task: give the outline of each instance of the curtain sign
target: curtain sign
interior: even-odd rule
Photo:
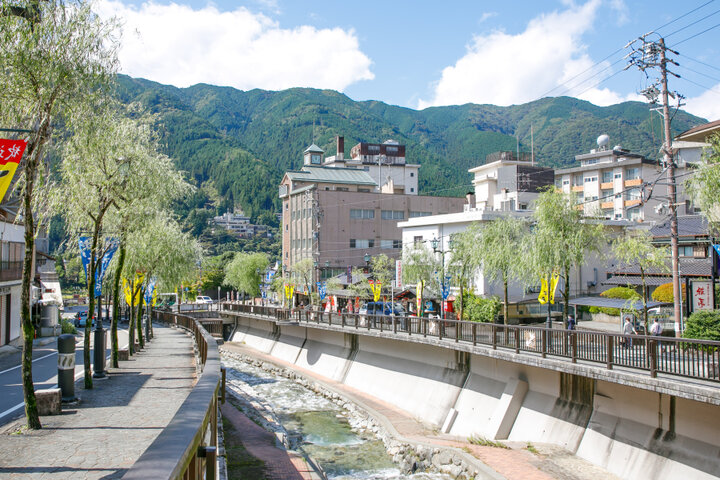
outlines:
[[[18,140],[0,139],[0,202],[4,199],[27,145],[27,140]]]
[[[692,295],[693,309],[694,311],[701,310],[713,310],[712,299],[712,282],[708,281],[692,281]]]

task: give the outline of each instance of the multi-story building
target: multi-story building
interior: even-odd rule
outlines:
[[[530,154],[522,152],[518,157],[515,152],[507,151],[502,151],[487,155],[485,164],[468,170],[474,175],[473,182],[475,193],[475,208],[481,210],[505,211],[526,210],[531,209],[531,203],[542,189],[554,183],[554,169],[537,166],[532,162]]]
[[[18,344],[21,335],[20,314],[20,306],[22,267],[25,249],[24,238],[24,227],[7,221],[0,221],[3,232],[0,246],[0,346],[10,344]]]
[[[381,193],[418,195],[418,174],[420,165],[407,163],[405,153],[405,146],[393,140],[388,140],[381,144],[362,142],[352,147],[349,160],[344,157],[344,137],[337,136],[337,152],[335,156],[328,157],[323,161],[324,166],[333,167],[363,169],[376,183]],[[324,152],[314,145],[309,148],[316,148],[315,154],[321,156]]]
[[[237,213],[226,212],[226,213],[220,216],[216,216],[212,219],[208,221],[209,224],[224,228],[234,235],[241,237],[251,237],[267,231],[267,227],[263,225],[257,225],[250,223],[250,217],[246,216],[241,212]]]
[[[313,144],[304,153],[304,165],[300,171],[287,171],[281,181],[279,193],[282,200],[282,266],[287,272],[299,261],[307,258],[312,259],[316,266],[316,276],[325,277],[347,271],[347,267],[362,267],[366,266],[365,255],[384,254],[391,258],[399,258],[401,254],[401,242],[402,234],[396,223],[409,218],[462,211],[464,199],[452,197],[423,196],[412,193],[381,193],[375,180],[367,170],[356,166],[346,167],[324,164],[322,157],[323,151]]]
[[[555,185],[564,192],[573,194],[577,197],[578,208],[582,208],[586,216],[595,216],[611,220],[656,221],[664,218],[663,205],[667,205],[668,199],[667,184],[662,166],[656,161],[631,152],[619,146],[608,149],[609,139],[608,135],[601,135],[598,139],[598,148],[576,156],[579,166],[555,171]],[[685,202],[680,181],[677,190],[677,203]],[[684,171],[685,165],[679,165],[675,172],[679,177]]]

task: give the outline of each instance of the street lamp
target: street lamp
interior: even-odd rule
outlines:
[[[441,305],[441,316],[444,321],[446,317],[445,306],[446,300],[449,294],[450,280],[450,276],[445,276],[445,267],[444,256],[446,252],[441,245],[440,239],[434,237],[431,241],[432,248],[434,253],[441,253],[441,273],[440,277],[441,295],[442,300]],[[452,247],[452,240],[450,240],[448,245],[451,250]]]
[[[366,268],[369,274],[369,268],[371,257],[372,256],[368,253],[365,253],[364,258],[364,260],[366,264]]]

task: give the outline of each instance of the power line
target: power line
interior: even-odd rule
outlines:
[[[666,23],[661,26],[656,28],[655,31],[660,30],[665,27],[668,26],[693,13],[714,2],[716,0],[711,0],[682,15]]]
[[[716,66],[707,63],[688,56],[689,55],[683,54],[680,55],[685,59],[687,59],[715,70],[720,71],[720,68]]]
[[[673,47],[674,48],[683,43],[699,36],[705,33],[718,27],[720,27],[720,23],[718,23],[704,30],[684,39],[674,44]]]
[[[673,35],[682,31],[715,15],[719,13],[720,13],[720,10],[718,10],[697,20],[668,34],[664,35],[665,38],[668,38]]]

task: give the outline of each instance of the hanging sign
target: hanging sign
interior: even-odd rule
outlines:
[[[693,309],[694,311],[701,310],[713,310],[712,299],[712,282],[708,281],[692,281],[692,295]]]
[[[18,140],[0,139],[0,202],[4,199],[27,145],[27,140]]]

